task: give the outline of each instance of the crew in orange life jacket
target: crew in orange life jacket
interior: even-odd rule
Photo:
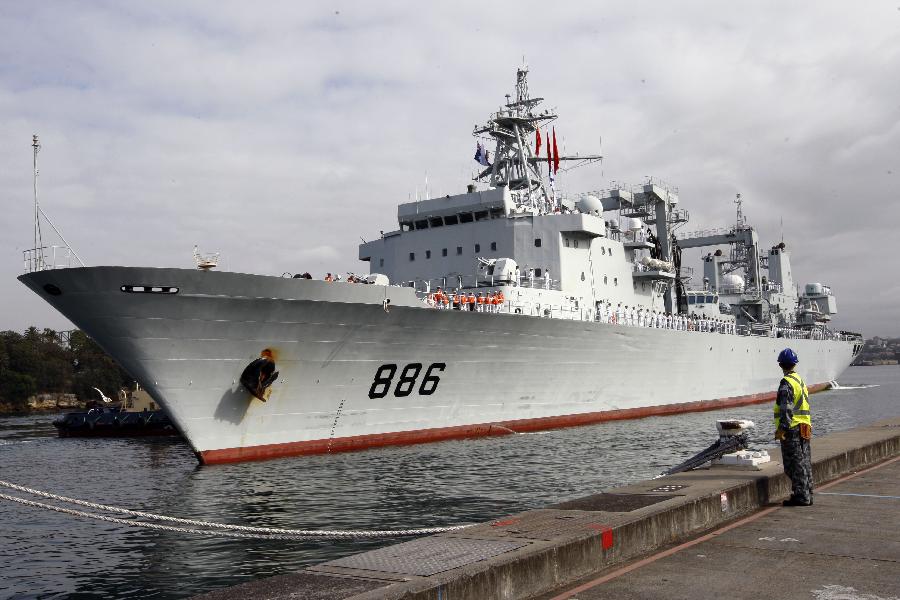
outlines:
[[[446,311],[450,309],[450,297],[447,293],[443,293],[442,296],[443,307]]]
[[[453,308],[455,309],[459,309],[460,307],[460,297],[459,292],[457,289],[454,293],[453,298]]]
[[[468,305],[468,309],[471,311],[475,311],[476,299],[475,294],[470,292],[467,299]]]
[[[476,299],[478,312],[484,312],[485,304],[485,296],[483,292],[479,293]]]
[[[437,308],[441,308],[443,303],[443,296],[442,287],[438,286],[433,296],[434,303]]]

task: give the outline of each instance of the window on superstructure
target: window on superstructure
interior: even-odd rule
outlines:
[[[570,248],[570,243],[569,238],[564,238],[564,246],[568,248],[569,246]]]
[[[426,250],[425,255],[426,255],[426,259],[430,259],[431,257],[431,252],[430,250]]]
[[[473,218],[472,213],[460,213],[459,215],[459,219],[460,223],[468,223],[473,222]]]
[[[461,247],[463,246],[458,246],[456,249],[456,254],[458,255],[462,255],[463,248]]]
[[[474,216],[475,220],[478,221],[485,220],[489,218],[489,214],[488,211],[475,211]]]
[[[474,248],[475,253],[481,252],[480,251],[480,244],[475,243]]]
[[[618,284],[618,279],[616,278],[614,278],[614,285],[617,286]]]
[[[445,217],[444,216],[444,221],[445,225],[454,225],[458,224],[459,220],[457,216],[455,215],[450,215]]]
[[[401,222],[400,227],[401,225],[401,231],[409,231],[413,229],[413,223],[411,222]]]
[[[442,255],[443,257],[447,257],[448,255],[448,250],[447,248],[443,248],[442,251]]]
[[[579,243],[577,239],[574,239],[573,242],[574,248],[578,248],[579,247]]]
[[[604,275],[603,282],[604,284],[608,284],[608,277]]]
[[[410,261],[414,261],[415,259],[415,254],[414,252],[410,252],[409,255],[409,259]]]
[[[602,247],[601,251],[602,255],[606,255],[606,247]]]
[[[428,225],[428,223],[427,219],[425,219],[421,220],[415,221],[415,226],[416,230],[427,229]]]
[[[536,247],[540,247],[542,246],[542,242],[541,238],[536,238],[534,241],[534,246]]]
[[[504,209],[500,208],[494,208],[490,210],[490,214],[491,218],[500,218],[504,216]]]
[[[440,217],[435,217],[428,220],[431,227],[438,227],[443,226],[443,219]]]
[[[385,259],[381,258],[379,260],[379,267],[383,267],[384,265],[384,260]]]
[[[542,275],[542,271],[540,268],[536,268],[535,271],[535,276],[536,278],[540,278]]]
[[[491,242],[491,247],[490,245],[491,251],[496,251],[497,249],[497,243],[495,242]]]

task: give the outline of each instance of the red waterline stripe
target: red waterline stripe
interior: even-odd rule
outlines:
[[[703,542],[719,536],[728,531],[759,519],[783,507],[774,506],[762,510],[754,514],[729,524],[701,537],[682,544],[643,559],[574,588],[552,598],[549,600],[566,600],[579,593],[597,586],[635,570]],[[900,460],[900,455],[868,468],[842,477],[820,486],[815,489],[826,489],[850,479],[888,465]]]
[[[385,446],[404,445],[489,436],[563,428],[616,420],[638,419],[653,416],[663,416],[691,412],[707,411],[761,403],[774,400],[775,392],[756,394],[712,400],[557,416],[448,427],[344,437],[202,451],[197,453],[199,461],[204,464],[216,464],[269,459],[281,457],[354,451]],[[828,383],[808,386],[811,393],[827,389]]]

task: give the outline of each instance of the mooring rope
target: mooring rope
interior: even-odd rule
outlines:
[[[50,510],[75,516],[136,527],[142,527],[159,530],[226,537],[265,539],[356,538],[408,537],[460,530],[472,526],[468,524],[452,526],[399,530],[304,530],[236,525],[175,517],[138,511],[76,499],[26,487],[0,480],[0,486],[37,496],[75,505],[147,519],[222,530],[214,531],[186,528],[123,519],[51,505],[4,494],[0,494],[0,498],[28,506]]]

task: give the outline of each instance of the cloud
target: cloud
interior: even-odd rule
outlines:
[[[560,111],[557,130],[566,151],[603,151],[604,165],[564,174],[559,185],[566,191],[601,189],[613,180],[638,183],[650,174],[675,184],[696,228],[727,225],[734,219],[734,194],[743,193],[746,211],[766,243],[780,239],[782,221],[799,279],[831,283],[842,309],[838,325],[870,334],[900,334],[893,296],[875,293],[891,275],[891,225],[900,221],[898,148],[900,123],[900,39],[895,35],[900,13],[889,3],[789,5],[772,1],[737,5],[698,2],[570,3],[457,3],[433,6],[406,2],[252,5],[241,2],[29,4],[7,6],[0,17],[0,159],[6,226],[0,235],[1,328],[65,324],[12,278],[21,271],[21,251],[31,246],[31,133],[41,134],[39,192],[45,209],[90,264],[190,266],[192,245],[219,252],[228,269],[266,273],[364,270],[356,259],[358,242],[395,227],[396,205],[422,191],[426,172],[433,195],[461,192],[473,173],[471,126],[483,122],[513,89],[515,67],[528,58],[531,91]]]

